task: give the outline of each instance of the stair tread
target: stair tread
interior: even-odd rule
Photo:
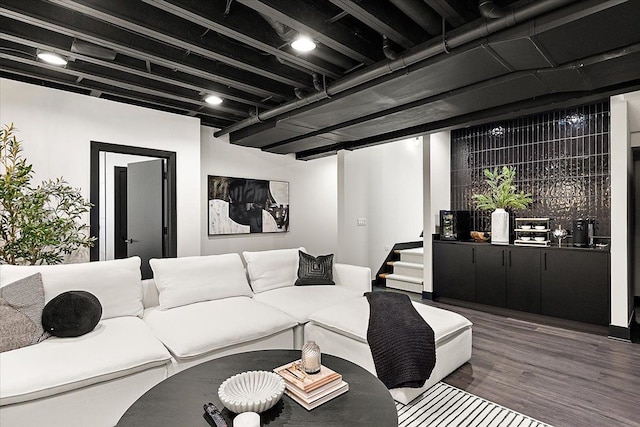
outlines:
[[[404,267],[409,268],[422,269],[424,268],[424,264],[405,261],[394,261],[387,264],[396,267]]]
[[[423,279],[414,277],[396,274],[389,274],[385,276],[386,280],[394,280],[418,284],[422,284],[423,283]]]
[[[401,254],[412,254],[419,255],[424,254],[424,248],[422,247],[417,247],[419,248],[404,249],[397,251]]]

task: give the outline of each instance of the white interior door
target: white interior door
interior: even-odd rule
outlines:
[[[164,224],[164,159],[157,159],[148,161],[127,164],[127,210],[128,256],[138,256],[142,259],[141,267],[143,279],[153,277],[148,262],[150,258],[163,258]]]

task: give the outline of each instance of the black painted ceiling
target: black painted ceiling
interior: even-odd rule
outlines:
[[[168,0],[1,0],[0,5],[0,76],[199,118],[203,124],[221,129],[216,135],[228,134],[232,143],[308,159],[433,131],[584,103],[640,87],[640,0]],[[298,32],[311,36],[319,46],[311,53],[296,54],[288,44]],[[36,58],[37,50],[50,50],[70,59],[65,67],[47,65]],[[206,94],[217,94],[225,100],[220,106],[210,106],[203,101]]]

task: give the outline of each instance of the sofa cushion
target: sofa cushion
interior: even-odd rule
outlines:
[[[174,258],[150,259],[150,265],[153,271],[155,283],[159,291],[159,307],[164,310],[198,302],[238,296],[251,296],[252,292],[247,281],[243,264],[238,254],[225,254],[221,255],[201,256]]]
[[[56,394],[124,376],[167,363],[170,359],[170,355],[166,348],[159,342],[141,319],[131,316],[104,320],[91,332],[78,338],[62,338],[52,337],[39,344],[3,353],[0,359],[0,370],[2,377],[0,384],[0,405],[4,405],[36,399]]]
[[[313,313],[310,317],[311,321],[328,329],[367,344],[367,333],[369,317],[369,303],[364,296],[348,303],[335,305]],[[436,346],[442,341],[464,329],[471,327],[472,323],[464,317],[456,313],[420,303],[412,302],[417,311],[428,323],[434,331]]]
[[[11,350],[35,344],[47,338],[49,334],[44,331],[41,320],[44,303],[44,292],[41,275],[38,273],[0,287],[0,352]]]
[[[285,312],[290,315],[300,324],[306,323],[309,319],[312,313],[332,305],[337,304],[356,299],[362,296],[362,295],[343,287],[328,285],[320,285],[316,286],[295,286],[280,288],[254,295],[254,299],[277,308]]]
[[[197,303],[166,310],[155,307],[146,310],[143,319],[177,359],[182,359],[199,356],[215,350],[269,336],[293,327],[297,324],[294,319],[279,310],[256,301],[248,297],[241,296]]]
[[[72,290],[83,290],[94,294],[99,300],[103,308],[102,318],[105,319],[122,316],[141,316],[143,311],[140,263],[140,257],[132,257],[125,259],[72,264],[26,266],[0,265],[0,286],[36,273],[41,273],[44,287],[45,299],[45,304],[61,293]]]
[[[277,288],[289,286],[293,286],[297,278],[298,262],[299,258],[298,251],[306,252],[305,248],[272,250],[256,252],[242,252],[247,265],[247,270],[253,292],[258,293]]]
[[[333,254],[320,256],[315,257],[302,251],[299,251],[299,264],[297,274],[296,286],[317,285],[334,285],[333,276]]]
[[[42,317],[42,325],[45,330],[53,336],[62,337],[78,337],[92,331],[97,325],[100,320],[102,313],[102,308],[98,299],[91,293],[84,291],[67,291],[57,296],[47,303],[43,310]]]

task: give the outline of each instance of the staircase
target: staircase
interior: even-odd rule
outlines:
[[[408,291],[422,294],[423,288],[423,260],[424,256],[422,247],[417,248],[394,250],[395,255],[399,260],[386,261],[386,265],[391,268],[391,273],[380,273],[380,278],[385,280],[386,287]]]

